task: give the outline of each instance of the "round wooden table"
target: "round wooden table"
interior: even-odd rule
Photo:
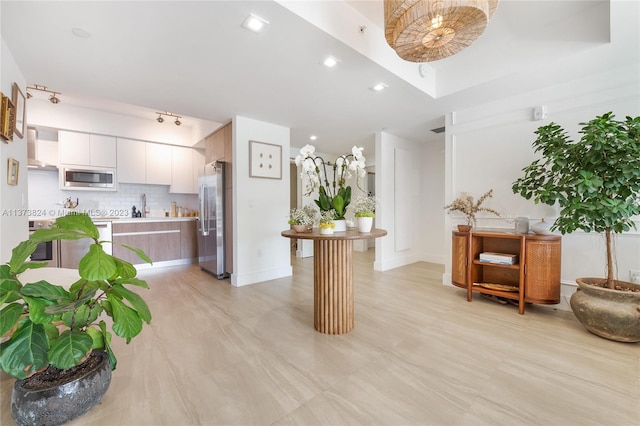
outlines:
[[[328,235],[321,235],[315,227],[312,232],[298,233],[292,230],[283,231],[281,235],[288,238],[313,240],[314,244],[314,327],[318,332],[326,334],[342,334],[350,332],[354,325],[353,253],[353,240],[378,238],[387,235],[387,231],[382,229],[373,229],[368,233],[361,233],[356,230],[349,230]]]

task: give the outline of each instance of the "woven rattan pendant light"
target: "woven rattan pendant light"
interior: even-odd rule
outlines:
[[[490,19],[497,8],[499,0],[384,0],[385,36],[388,43],[402,59],[414,62],[430,62],[445,58],[455,54],[472,44],[484,31]]]

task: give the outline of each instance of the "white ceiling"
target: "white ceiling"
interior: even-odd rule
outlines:
[[[293,147],[306,144],[311,133],[319,136],[315,143],[322,151],[340,153],[355,143],[372,151],[374,132],[383,130],[424,144],[440,137],[429,130],[443,125],[445,112],[463,109],[576,77],[639,61],[636,54],[623,53],[627,40],[610,40],[609,1],[502,1],[483,36],[474,44],[454,57],[424,65],[427,76],[416,84],[419,65],[394,58],[379,60],[391,51],[382,35],[382,0],[306,2],[242,1],[111,1],[107,2],[1,1],[2,36],[29,84],[45,85],[62,93],[61,100],[94,108],[115,109],[155,120],[154,111],[167,111],[188,117],[224,123],[239,115],[290,127]],[[270,22],[265,31],[257,35],[239,26],[249,13],[255,13]],[[631,46],[638,50],[637,19],[633,17],[616,25],[636,37]],[[319,64],[329,54],[341,59],[337,68],[328,69]],[[315,13],[305,19],[290,10],[313,5]],[[381,80],[390,87],[378,94],[369,88]],[[87,39],[72,35],[72,28],[82,28],[92,35]],[[365,39],[350,38],[362,26],[367,26]],[[346,6],[351,13],[334,12]]]

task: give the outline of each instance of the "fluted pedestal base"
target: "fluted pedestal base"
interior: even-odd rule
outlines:
[[[314,328],[319,332],[326,334],[342,334],[350,332],[354,325],[354,300],[353,277],[353,240],[328,240],[314,240]]]

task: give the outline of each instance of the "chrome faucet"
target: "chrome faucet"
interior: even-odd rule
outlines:
[[[145,195],[143,192],[142,197],[142,217],[146,217],[147,207],[146,193]]]

